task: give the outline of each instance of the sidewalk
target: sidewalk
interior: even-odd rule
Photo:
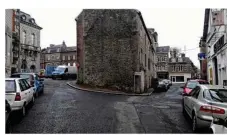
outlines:
[[[76,89],[84,91],[93,92],[100,93],[111,94],[120,95],[135,96],[149,96],[153,93],[154,89],[153,88],[147,89],[149,90],[145,93],[140,94],[132,93],[128,93],[121,91],[106,89],[98,88],[94,88],[86,86],[86,87],[79,85],[75,83],[66,82],[68,83],[66,84],[75,89]]]

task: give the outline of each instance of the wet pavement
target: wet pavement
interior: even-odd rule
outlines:
[[[57,80],[45,79],[45,89],[44,94],[37,98],[34,105],[30,108],[28,108],[28,113],[24,118],[20,119],[14,113],[13,122],[13,133],[192,133],[189,121],[182,115],[181,98],[182,98],[180,94],[181,90],[179,85],[172,86],[167,92],[154,93],[150,96],[132,96],[114,95],[82,91],[74,89],[66,85],[67,80]]]

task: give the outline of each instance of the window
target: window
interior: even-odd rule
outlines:
[[[225,89],[209,89],[210,95],[212,99],[213,100],[217,102],[225,102],[226,104],[227,100],[227,90]]]
[[[198,98],[200,90],[200,88],[201,87],[197,86],[191,91],[190,95],[195,98]]]
[[[60,48],[59,49],[58,47],[57,52],[60,52]]]
[[[76,66],[76,63],[74,61],[73,66]]]
[[[68,68],[66,68],[65,71],[66,74],[68,72]]]
[[[70,59],[71,60],[73,60],[73,56],[71,54]]]
[[[162,57],[162,62],[166,61],[165,60],[165,57]]]
[[[26,85],[24,83],[22,79],[20,81],[19,79],[19,84],[21,91],[25,91],[26,89]]]
[[[70,63],[68,63],[68,66],[70,66]]]
[[[15,92],[16,90],[16,84],[14,80],[6,80],[5,83],[5,91],[6,93],[11,92]]]
[[[34,45],[35,47],[35,36],[34,32],[31,36],[31,45]]]
[[[176,72],[176,67],[175,66],[172,67],[174,72],[175,70]]]
[[[145,56],[145,68],[147,66],[147,62],[146,53]]]
[[[25,44],[26,44],[26,31],[23,31],[22,36],[22,43]]]
[[[176,76],[176,82],[184,82],[184,76]]]
[[[48,60],[50,60],[50,55],[46,56],[48,57]]]
[[[180,56],[178,59],[178,62],[182,62],[182,58]]]
[[[63,56],[62,59],[65,60],[65,56]]]
[[[54,60],[55,58],[53,54],[51,57],[51,60]]]
[[[151,62],[149,61],[151,61],[149,57],[148,59],[148,67],[149,71],[151,67]]]
[[[181,64],[179,67],[179,71],[183,71],[183,66]]]
[[[195,81],[189,81],[186,86],[186,88],[194,89],[197,85],[199,83]]]
[[[28,80],[23,79],[23,81],[27,90],[28,88],[29,90],[30,86],[27,81]]]
[[[140,55],[141,61],[142,62],[143,61],[142,58],[142,53],[143,53],[141,48],[141,54],[140,52],[141,57]]]
[[[75,60],[75,55],[73,55],[73,60]]]

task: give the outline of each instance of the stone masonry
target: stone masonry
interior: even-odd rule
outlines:
[[[114,86],[124,91],[137,92],[141,93],[148,89],[151,85],[151,80],[152,76],[155,71],[154,67],[152,60],[155,53],[154,45],[154,41],[152,41],[146,27],[141,14],[139,11],[131,9],[123,10],[125,9],[118,9],[110,10],[112,9],[98,10],[87,9],[82,11],[76,19],[77,23],[77,60],[79,64],[79,69],[78,82],[80,83],[92,85],[97,86],[108,87],[112,87]],[[135,74],[141,75],[140,79],[136,79]]]

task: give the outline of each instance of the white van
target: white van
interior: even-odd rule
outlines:
[[[70,79],[68,78],[76,79],[77,77],[78,70],[76,66],[69,66],[63,65],[59,65],[52,73],[52,79],[60,78],[63,79]]]

